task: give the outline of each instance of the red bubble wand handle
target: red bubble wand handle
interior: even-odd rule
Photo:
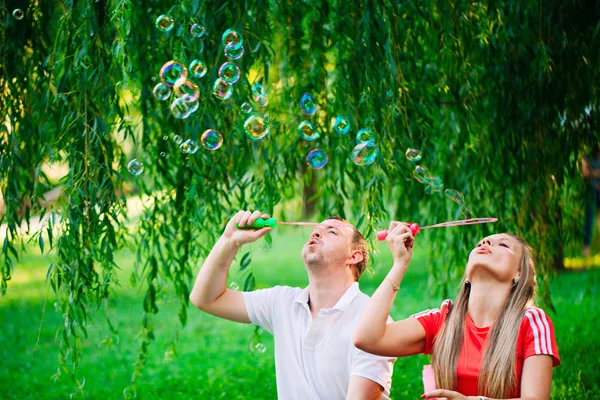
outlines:
[[[473,218],[471,219],[450,221],[436,224],[434,225],[421,227],[416,223],[409,223],[409,226],[414,236],[417,234],[423,229],[436,228],[457,226],[490,223],[496,222],[499,218]],[[388,234],[388,230],[377,231],[377,237],[379,241],[385,240]]]

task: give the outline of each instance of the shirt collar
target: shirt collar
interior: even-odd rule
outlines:
[[[358,282],[355,282],[349,286],[345,292],[332,309],[343,311],[347,309],[351,303],[360,292]],[[302,304],[309,311],[308,303],[309,297],[309,285],[296,296],[295,302]]]

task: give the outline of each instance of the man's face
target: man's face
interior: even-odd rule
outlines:
[[[354,233],[353,226],[346,222],[335,220],[325,220],[313,230],[308,241],[305,244],[302,251],[302,257],[307,267],[323,267],[327,265],[345,265],[347,259],[351,253],[351,246]]]

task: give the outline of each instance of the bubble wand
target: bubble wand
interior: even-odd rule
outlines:
[[[409,227],[414,235],[418,234],[420,230],[425,229],[447,227],[478,224],[491,223],[496,222],[499,218],[473,218],[471,219],[450,221],[436,224],[428,226],[421,227],[416,223],[409,223]],[[377,237],[379,241],[385,240],[388,234],[388,230],[377,231]]]

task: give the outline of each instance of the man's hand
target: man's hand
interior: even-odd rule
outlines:
[[[259,210],[252,212],[250,211],[240,210],[228,223],[223,234],[223,238],[228,239],[234,246],[239,247],[245,244],[253,242],[259,239],[272,230],[272,228],[268,227],[260,229],[240,229],[246,226],[251,225],[259,218],[269,218],[269,214],[262,214]],[[240,228],[236,227],[237,223]]]

